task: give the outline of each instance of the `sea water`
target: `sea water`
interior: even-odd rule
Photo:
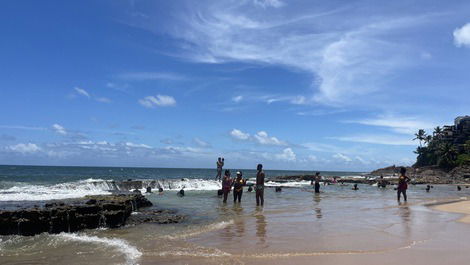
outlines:
[[[423,185],[411,186],[408,191],[409,200],[407,204],[398,204],[393,186],[383,189],[367,185],[359,185],[359,191],[352,190],[350,185],[334,185],[322,186],[320,195],[313,193],[309,182],[268,183],[265,192],[265,207],[256,207],[254,192],[244,191],[241,205],[233,202],[230,196],[227,205],[215,194],[221,183],[214,180],[216,170],[208,169],[98,168],[76,167],[41,167],[1,166],[0,171],[0,205],[37,203],[42,200],[80,197],[89,194],[105,194],[116,188],[112,180],[140,179],[147,183],[159,183],[164,189],[163,193],[144,194],[158,208],[173,209],[187,218],[181,223],[164,225],[146,224],[115,229],[88,230],[76,233],[63,233],[56,235],[43,234],[31,237],[13,236],[0,236],[0,264],[52,264],[208,264],[240,264],[243,259],[258,260],[292,257],[373,253],[383,253],[426,243],[433,240],[445,224],[454,219],[456,215],[432,211],[425,204],[470,196],[470,188],[457,193],[456,186],[437,185],[428,193]],[[312,172],[266,170],[267,176],[312,174]],[[353,172],[322,172],[322,175],[339,176],[356,176],[361,174]],[[244,170],[245,176],[252,179],[255,175],[255,170]],[[185,187],[185,197],[176,197],[176,191]],[[275,192],[274,186],[283,185],[282,192]]]

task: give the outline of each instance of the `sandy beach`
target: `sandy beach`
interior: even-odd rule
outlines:
[[[459,219],[457,221],[469,224],[470,224],[470,201],[466,200],[464,201],[457,202],[445,204],[435,206],[434,208],[437,210],[448,212],[463,214],[465,215]]]

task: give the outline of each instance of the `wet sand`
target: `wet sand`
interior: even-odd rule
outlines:
[[[447,212],[457,213],[464,214],[464,216],[457,220],[460,222],[466,223],[470,224],[470,201],[461,201],[459,202],[458,202],[443,204],[435,206],[434,209]]]

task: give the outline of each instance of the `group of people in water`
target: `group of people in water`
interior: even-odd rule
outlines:
[[[227,203],[228,195],[231,191],[233,186],[233,197],[234,203],[241,203],[241,200],[243,192],[243,188],[247,183],[247,179],[243,178],[243,175],[241,171],[236,172],[237,177],[232,180],[230,170],[225,170],[223,178],[221,176],[224,164],[224,158],[219,157],[217,161],[217,174],[215,179],[222,182],[222,188],[218,193],[219,196],[223,196],[223,202]],[[264,206],[264,191],[265,175],[262,164],[258,164],[257,168],[255,188],[256,196],[256,206]],[[399,203],[401,199],[401,195],[403,195],[404,201],[407,202],[407,196],[406,192],[408,188],[408,184],[411,180],[406,174],[406,168],[402,167],[400,170],[400,175],[398,179],[397,194],[397,199]],[[320,193],[320,183],[321,179],[320,172],[316,172],[314,177],[311,180],[311,184],[314,188],[314,193]],[[387,184],[382,175],[377,183],[378,188],[385,188]],[[357,190],[359,189],[357,184],[354,184],[352,189]],[[276,192],[282,191],[280,187],[277,187]],[[248,192],[252,192],[252,188],[250,185]],[[333,178],[333,182],[336,182],[336,178]]]
[[[226,170],[222,179],[222,188],[218,194],[223,196],[223,202],[226,203],[228,198],[228,195],[231,191],[233,186],[233,195],[234,203],[241,203],[241,200],[243,192],[243,188],[247,183],[247,179],[243,178],[243,174],[241,171],[237,171],[236,174],[237,175],[235,179],[232,180],[230,170]],[[258,164],[257,169],[255,189],[256,197],[256,202],[257,206],[264,206],[264,187],[265,175],[262,164]],[[248,193],[252,191],[251,185],[248,189]],[[215,178],[218,179],[218,174]],[[219,170],[219,168],[216,169]]]

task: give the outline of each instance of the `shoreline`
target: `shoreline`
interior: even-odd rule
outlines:
[[[452,213],[462,214],[463,216],[456,220],[458,222],[469,224],[470,224],[470,200],[466,199],[467,200],[462,200],[458,201],[443,203],[436,205],[431,205],[430,207],[435,210]]]

